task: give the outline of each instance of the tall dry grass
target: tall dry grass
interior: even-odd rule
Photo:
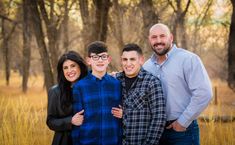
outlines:
[[[43,78],[41,77],[31,77],[29,83],[29,90],[27,94],[23,94],[21,91],[21,77],[17,74],[13,74],[9,86],[5,86],[5,81],[0,76],[0,141],[0,145],[47,145],[51,144],[53,132],[49,130],[45,123],[46,119],[46,110],[47,98],[46,93],[42,86]],[[210,122],[199,121],[199,125],[201,130],[201,145],[235,145],[235,123],[214,122],[212,118],[216,115],[224,116],[223,115],[231,116],[235,116],[235,106],[230,104],[235,101],[234,93],[221,83],[219,83],[220,89],[222,88],[218,95],[219,105],[213,105],[213,101],[210,105],[202,115],[209,117]]]
[[[200,138],[201,142],[201,145],[235,145],[235,123],[230,123],[216,122],[210,121],[212,122],[199,122],[199,124],[201,132]]]
[[[43,79],[39,77],[35,78],[31,78],[29,83],[30,85],[30,89],[27,94],[21,93],[20,81],[19,78],[20,78],[17,74],[13,74],[10,85],[5,87],[5,83],[1,78],[0,83],[0,141],[0,145],[48,145],[51,143],[52,137],[53,132],[48,129],[45,123],[46,121],[46,108],[47,100],[46,93],[41,86],[43,86],[41,82],[39,82]]]

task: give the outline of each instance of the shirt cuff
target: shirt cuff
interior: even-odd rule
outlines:
[[[177,120],[177,122],[181,125],[186,128],[193,122],[189,120],[187,120],[182,114]]]

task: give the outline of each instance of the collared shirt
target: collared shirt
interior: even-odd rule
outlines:
[[[90,72],[86,77],[74,84],[73,89],[73,100],[74,98],[73,106],[74,114],[84,109],[84,121],[82,125],[78,127],[74,126],[72,130],[73,145],[114,145],[121,144],[121,119],[115,118],[111,113],[112,107],[118,107],[121,103],[121,85],[119,81],[113,77],[107,74],[101,79],[96,78]]]
[[[167,101],[166,106],[167,120],[173,120],[177,119],[177,120],[182,126],[187,127],[191,124],[192,121],[196,119],[199,115],[206,107],[210,101],[212,97],[212,90],[210,80],[207,73],[205,68],[200,59],[197,55],[181,48],[177,48],[174,44],[172,48],[168,53],[166,60],[161,64],[157,63],[156,55],[154,53],[151,58],[146,61],[144,65],[144,69],[150,72],[161,80],[163,87],[163,91]]]
[[[158,78],[152,75],[145,70],[141,69],[136,79],[130,88],[128,92],[126,91],[125,86],[126,86],[125,81],[124,73],[118,73],[117,78],[121,81],[122,85],[123,105],[123,145],[157,145],[159,141],[161,135],[164,129],[166,119],[165,108],[165,102],[160,81]]]

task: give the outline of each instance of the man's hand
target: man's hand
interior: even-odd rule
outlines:
[[[186,131],[186,128],[181,125],[176,121],[178,120],[174,121],[174,122],[165,128],[170,129],[171,129],[171,128],[178,132],[181,132]]]
[[[84,117],[83,115],[84,111],[85,110],[81,110],[81,111],[75,114],[72,118],[71,123],[76,126],[79,126],[83,123]]]
[[[114,117],[118,118],[122,118],[123,113],[122,106],[119,105],[119,108],[115,107],[112,107],[111,113],[112,113]]]

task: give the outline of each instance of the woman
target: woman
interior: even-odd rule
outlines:
[[[72,141],[71,134],[72,125],[74,125],[78,126],[82,124],[83,119],[83,115],[82,114],[84,110],[81,111],[73,115],[72,108],[72,87],[73,83],[79,80],[85,76],[86,76],[88,70],[84,60],[82,58],[79,54],[73,51],[69,51],[69,52],[62,55],[59,60],[57,66],[57,74],[58,72],[57,78],[58,84],[50,88],[48,92],[48,101],[47,124],[49,128],[55,132],[53,140],[52,145],[72,145]]]

